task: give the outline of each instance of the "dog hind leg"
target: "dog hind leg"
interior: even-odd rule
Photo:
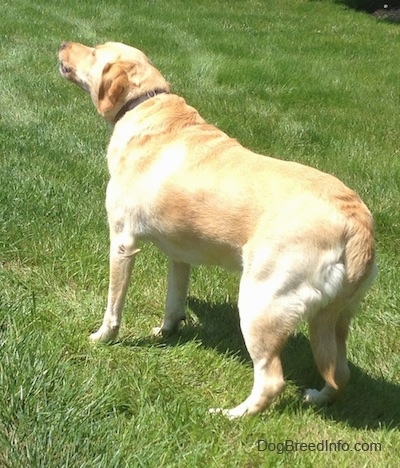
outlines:
[[[304,397],[304,402],[320,405],[332,402],[345,388],[350,377],[350,373],[347,360],[346,351],[346,342],[349,326],[353,311],[346,308],[338,311],[334,309],[338,307],[334,302],[331,305],[320,311],[309,322],[310,342],[316,364],[321,375],[325,381],[325,385],[322,390],[310,389],[306,390]]]
[[[287,307],[284,300],[276,299],[269,288],[268,282],[255,283],[242,278],[239,296],[239,311],[243,336],[249,353],[254,365],[254,379],[252,391],[247,399],[236,407],[230,410],[212,409],[211,413],[220,412],[230,418],[234,418],[249,415],[254,415],[264,411],[283,390],[285,386],[280,356],[280,352],[290,334],[294,331],[300,319],[296,314],[287,313]]]

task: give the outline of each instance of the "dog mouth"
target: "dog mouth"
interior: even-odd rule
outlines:
[[[72,68],[67,66],[66,64],[61,61],[59,66],[60,72],[62,75],[67,76],[71,74],[72,72]]]

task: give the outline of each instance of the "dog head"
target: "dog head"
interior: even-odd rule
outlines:
[[[78,43],[68,42],[63,42],[59,49],[60,72],[67,79],[76,84],[89,93],[99,113],[106,119],[113,122],[120,109],[129,101],[143,96],[156,90],[169,92],[169,85],[163,76],[151,63],[144,53],[137,49],[120,43],[110,42],[94,47],[89,47]]]

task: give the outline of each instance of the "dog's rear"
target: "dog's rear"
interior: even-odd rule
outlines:
[[[184,316],[191,263],[212,263],[241,271],[239,309],[242,330],[246,345],[254,364],[254,384],[250,396],[237,407],[223,412],[230,417],[254,414],[264,410],[285,387],[279,353],[287,339],[302,319],[309,322],[311,347],[325,386],[321,391],[307,390],[304,400],[320,404],[331,401],[345,388],[349,375],[346,354],[346,341],[350,320],[375,274],[375,257],[372,216],[356,194],[335,178],[311,168],[254,154],[216,128],[205,123],[198,113],[181,98],[169,93],[169,85],[142,52],[122,44],[109,43],[97,48],[89,48],[79,44],[63,43],[59,54],[62,74],[89,92],[100,114],[115,126],[108,152],[108,161],[111,179],[107,191],[107,209],[110,228],[110,281],[108,303],[102,326],[91,337],[93,341],[111,341],[117,337],[121,320],[121,314],[139,240],[151,240],[170,257],[165,318],[159,332],[167,334],[176,330]]]
[[[368,210],[354,193],[349,199],[340,200],[341,211],[346,213],[346,225],[343,233],[344,237],[343,265],[344,269],[343,281],[336,298],[309,320],[309,327],[310,341],[314,357],[319,371],[326,383],[324,388],[319,392],[312,389],[307,390],[305,394],[305,400],[319,404],[330,402],[345,388],[350,376],[346,353],[346,343],[351,319],[357,310],[361,300],[370,286],[377,272],[375,260],[375,249],[372,218]]]

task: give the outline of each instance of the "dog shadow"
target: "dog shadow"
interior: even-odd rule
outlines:
[[[369,374],[359,367],[349,362],[351,377],[350,383],[343,396],[333,405],[315,408],[316,412],[327,419],[344,422],[355,428],[375,430],[384,427],[388,429],[400,429],[400,386]],[[195,340],[199,341],[204,348],[215,350],[220,353],[234,356],[245,365],[252,366],[252,362],[247,350],[241,333],[237,306],[230,303],[213,304],[191,297],[188,300],[189,315],[186,324],[173,336],[163,339],[163,346],[176,346]],[[303,392],[307,388],[322,388],[323,382],[315,365],[308,339],[303,333],[299,332],[288,340],[281,354],[283,368],[286,381],[293,384]],[[161,340],[150,336],[140,339],[127,339],[122,342],[122,346],[139,347],[153,346]],[[283,395],[274,406],[274,411],[284,411],[288,405],[293,406],[293,402]],[[298,398],[298,406],[301,406],[301,398]]]

